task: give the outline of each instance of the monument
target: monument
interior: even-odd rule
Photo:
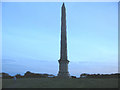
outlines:
[[[66,30],[66,11],[64,3],[63,3],[62,7],[62,11],[61,14],[62,12],[61,16],[62,14],[61,19],[61,46],[60,50],[61,48],[60,53],[60,59],[58,60],[59,64],[59,68],[58,77],[66,78],[70,77],[68,70],[68,66],[69,60],[67,60],[67,43]]]

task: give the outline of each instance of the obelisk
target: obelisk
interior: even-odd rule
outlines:
[[[61,16],[62,14],[61,19],[61,46],[60,50],[61,48],[60,53],[60,59],[58,60],[59,64],[59,68],[58,77],[64,77],[62,78],[70,77],[68,70],[68,65],[69,61],[67,59],[67,43],[66,30],[66,11],[64,3],[63,3],[62,7],[62,11],[61,14],[62,12]]]

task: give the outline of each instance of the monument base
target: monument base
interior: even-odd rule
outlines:
[[[70,78],[70,76],[69,72],[59,72],[57,76],[59,78]]]
[[[70,76],[69,72],[68,71],[68,66],[69,60],[60,60],[62,59],[58,60],[59,64],[59,71],[57,77],[64,78],[69,78]]]

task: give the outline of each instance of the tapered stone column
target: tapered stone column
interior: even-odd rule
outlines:
[[[66,30],[66,11],[64,3],[63,3],[62,7],[62,11],[61,22],[61,45],[60,58],[58,61],[59,63],[59,68],[58,77],[66,77],[64,78],[69,77],[70,77],[68,70],[68,65],[69,61],[67,59],[67,43]]]

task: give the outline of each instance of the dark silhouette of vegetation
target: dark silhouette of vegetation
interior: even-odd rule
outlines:
[[[84,73],[80,75],[80,78],[120,78],[120,73],[110,74],[90,74]]]
[[[12,76],[10,76],[10,75],[6,73],[2,73],[2,79],[10,79],[14,77]]]
[[[15,76],[11,76],[8,74],[3,72],[2,75],[2,79],[11,79],[15,77],[18,79],[21,78],[55,78],[57,77],[51,74],[45,74],[33,73],[29,71],[27,71],[24,75],[16,74]],[[80,78],[120,78],[120,73],[110,74],[90,74],[84,73],[80,75]],[[71,78],[78,78],[75,76],[71,76]]]
[[[17,74],[14,76],[10,76],[10,75],[6,73],[2,73],[2,78],[4,79],[8,79],[16,77],[17,78],[54,78],[55,76],[51,74],[45,74],[33,73],[29,71],[27,71],[23,76],[19,74]]]
[[[16,78],[23,78],[25,76],[23,76],[19,74],[15,75]]]
[[[76,76],[71,76],[71,78],[76,78]]]
[[[38,74],[32,73],[29,71],[27,71],[24,75],[25,78],[46,78],[50,75],[46,74]]]

